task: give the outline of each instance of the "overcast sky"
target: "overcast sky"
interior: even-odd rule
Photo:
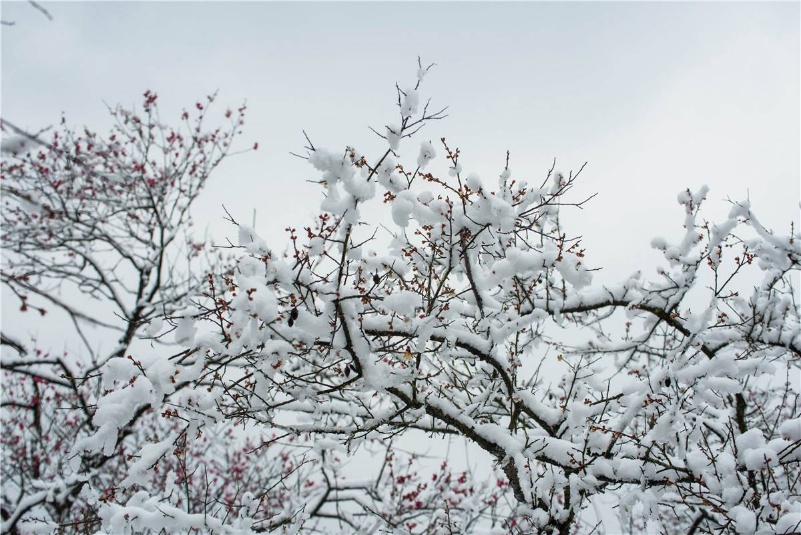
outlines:
[[[219,90],[220,109],[247,99],[250,112],[242,147],[259,140],[260,150],[234,158],[214,176],[195,216],[218,238],[236,234],[222,222],[222,204],[246,222],[257,212],[257,227],[275,243],[288,223],[301,227],[315,208],[319,192],[304,181],[315,178],[312,167],[288,153],[302,151],[304,128],[316,144],[337,150],[349,144],[367,152],[379,142],[367,126],[381,127],[396,118],[394,83],[413,84],[418,56],[437,65],[423,85],[423,95],[448,108],[449,117],[421,133],[421,139],[446,138],[462,150],[462,166],[495,185],[508,148],[515,178],[539,182],[555,157],[559,169],[567,171],[588,162],[578,194],[599,193],[583,212],[567,219],[568,232],[584,235],[590,263],[607,267],[606,274],[627,274],[654,257],[648,244],[654,235],[676,236],[681,232],[681,210],[674,199],[681,188],[710,185],[709,218],[721,218],[729,210],[724,200],[750,198],[764,221],[782,231],[799,218],[799,94],[799,3],[344,3],[41,3],[54,16],[51,22],[27,3],[2,3],[3,19],[17,24],[2,27],[2,116],[33,131],[56,122],[64,111],[69,122],[101,129],[109,122],[103,103],[139,104],[146,88],[158,92],[165,122],[212,91]],[[416,158],[416,142],[401,153]]]

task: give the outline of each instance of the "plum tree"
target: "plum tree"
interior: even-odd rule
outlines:
[[[419,93],[429,69],[420,64],[415,85],[396,88],[398,120],[376,131],[386,145],[371,157],[350,146],[335,152],[308,143],[305,157],[319,175],[322,198],[318,215],[301,231],[290,227],[286,252],[272,248],[252,228],[238,224],[237,264],[209,277],[195,299],[168,314],[184,352],[172,357],[156,356],[141,364],[117,354],[102,369],[105,392],[93,413],[94,434],[76,443],[72,451],[88,457],[113,454],[130,419],[151,408],[157,418],[178,419],[186,437],[235,422],[248,429],[284,433],[300,441],[293,446],[316,471],[297,486],[282,515],[272,517],[263,494],[242,495],[232,515],[183,516],[169,506],[166,490],[138,495],[137,502],[110,499],[97,513],[116,531],[211,529],[228,532],[281,529],[292,532],[403,533],[590,533],[607,521],[595,506],[614,503],[622,531],[655,533],[792,533],[801,531],[801,421],[798,380],[801,351],[798,293],[801,237],[794,227],[784,236],[763,228],[747,202],[732,203],[728,218],[715,224],[699,217],[707,188],[678,194],[684,232],[678,241],[653,240],[664,259],[653,280],[639,271],[617,284],[595,284],[591,254],[565,229],[569,211],[590,200],[572,196],[582,170],[562,174],[553,167],[538,181],[511,169],[509,155],[492,185],[463,170],[462,152],[446,141],[419,140],[421,129],[445,116]],[[416,454],[405,457],[406,444],[436,441],[456,436],[494,460],[487,473],[451,471],[447,464],[425,468]],[[123,487],[136,489],[175,445],[175,435],[154,438],[135,455]],[[379,457],[375,470],[348,471],[342,460],[371,452]],[[386,217],[366,217],[373,206],[385,207]]]

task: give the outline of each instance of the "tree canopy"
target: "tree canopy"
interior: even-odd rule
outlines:
[[[763,227],[747,202],[733,202],[728,217],[715,223],[701,218],[707,188],[686,189],[676,196],[680,239],[655,238],[652,244],[664,257],[655,275],[637,271],[617,284],[595,284],[591,251],[569,227],[570,212],[591,202],[573,195],[582,171],[517,172],[508,153],[496,179],[488,182],[463,169],[464,157],[448,140],[425,137],[446,114],[421,94],[428,68],[421,64],[414,84],[396,87],[396,121],[374,131],[386,146],[370,156],[351,146],[333,152],[308,142],[304,157],[315,171],[323,194],[316,217],[303,229],[288,228],[288,246],[270,246],[255,229],[236,222],[238,241],[224,248],[236,261],[211,265],[209,275],[174,297],[142,299],[164,270],[151,256],[129,254],[132,265],[154,270],[141,280],[124,331],[181,344],[180,352],[119,350],[93,368],[101,375],[96,403],[82,407],[89,430],[69,446],[81,493],[104,498],[96,511],[104,529],[114,532],[209,530],[229,533],[280,530],[295,533],[587,533],[603,531],[599,503],[613,503],[623,531],[649,533],[793,533],[801,531],[801,421],[798,378],[801,361],[798,272],[801,261],[801,237],[795,227],[781,235]],[[103,200],[142,191],[119,205],[125,230],[142,223],[125,212],[140,202],[150,219],[165,220],[153,199],[175,198],[173,213],[181,214],[197,190],[166,178],[165,167],[126,166],[124,176],[137,177],[130,187],[115,185],[122,163],[103,169],[105,190],[93,186],[94,169],[79,165],[90,199]],[[199,466],[237,450],[239,467],[265,470],[255,491],[243,484],[225,507],[210,507],[220,498],[215,487],[193,472],[196,499],[176,501],[176,486],[191,480],[188,475],[154,476],[184,457],[193,439],[215,435],[214,447],[199,453]],[[35,241],[64,243],[81,228],[107,222],[76,208],[74,220],[50,200],[17,194],[13,213],[30,220]],[[427,463],[403,444],[438,441],[455,436],[494,460],[487,473],[452,471],[447,462]],[[123,481],[100,481],[86,475],[127,444]],[[22,528],[21,496],[7,496],[4,483],[3,523]],[[4,165],[4,178],[27,179],[37,156]],[[106,269],[100,268],[80,287],[87,296],[103,292]],[[375,468],[354,469],[346,459],[370,453],[379,460]],[[56,261],[48,275],[68,282],[75,275]],[[94,268],[80,248],[79,276]],[[262,455],[274,442],[281,447],[280,460]],[[219,161],[208,155],[199,162],[186,158],[190,169]],[[5,275],[2,282],[19,288],[22,274]],[[119,249],[113,238],[84,246]],[[242,449],[235,446],[255,433],[261,442]],[[39,219],[62,225],[45,236]],[[63,182],[61,169],[37,181]],[[69,165],[59,152],[42,150],[45,156]],[[11,371],[35,369],[21,357]],[[7,232],[21,242],[27,234],[9,226]],[[161,432],[151,434],[140,426],[150,420]],[[131,126],[142,140],[152,128]],[[117,294],[108,290],[101,298],[117,303]],[[55,258],[70,258],[67,249],[54,251]],[[217,133],[211,147],[227,147]],[[383,206],[380,218],[366,217]]]

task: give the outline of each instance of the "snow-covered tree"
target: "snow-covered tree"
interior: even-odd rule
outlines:
[[[201,292],[211,270],[223,271],[221,259],[192,237],[189,210],[212,172],[228,154],[244,120],[245,108],[226,112],[225,126],[209,128],[207,115],[213,96],[183,113],[177,127],[162,125],[155,94],[147,91],[140,113],[118,107],[110,110],[115,125],[106,137],[86,129],[74,131],[63,123],[52,135],[31,134],[5,121],[0,181],[3,197],[2,272],[4,305],[20,307],[20,318],[3,324],[2,459],[2,531],[6,533],[58,532],[94,533],[113,511],[109,506],[119,499],[136,500],[141,492],[165,491],[164,512],[171,506],[188,518],[198,515],[230,515],[245,493],[262,494],[271,519],[283,511],[287,488],[276,484],[298,478],[309,468],[293,453],[280,446],[286,437],[275,433],[235,433],[231,425],[208,432],[190,427],[158,397],[159,413],[142,405],[119,417],[126,425],[109,441],[109,449],[102,454],[79,457],[70,453],[77,442],[98,432],[93,420],[98,397],[111,394],[109,376],[114,370],[131,376],[130,387],[136,388],[131,369],[154,372],[163,359],[183,360],[191,354],[157,334],[174,330],[173,316]],[[148,475],[136,488],[122,484],[137,474],[135,460],[150,442],[171,439],[170,453],[148,458]],[[23,339],[37,322],[41,327],[39,339]],[[179,378],[162,377],[179,389],[187,385]],[[250,464],[253,457],[263,460],[258,467]]]
[[[684,230],[679,240],[654,239],[665,259],[653,276],[638,271],[617,284],[594,284],[592,255],[566,228],[570,210],[587,202],[572,194],[581,170],[564,174],[552,168],[538,178],[511,169],[509,155],[492,184],[463,169],[463,156],[452,144],[422,137],[443,114],[419,94],[428,69],[420,65],[415,85],[397,88],[397,121],[375,131],[387,144],[377,155],[364,155],[351,146],[331,152],[309,142],[306,157],[318,174],[323,193],[319,213],[301,232],[290,227],[288,249],[270,247],[253,229],[238,224],[239,259],[232,272],[208,279],[205,293],[175,316],[177,339],[187,347],[181,358],[162,358],[140,366],[117,356],[103,370],[107,394],[99,399],[93,419],[96,433],[72,449],[88,457],[112,454],[131,417],[149,408],[183,422],[186,430],[209,432],[227,422],[243,423],[247,429],[286,433],[302,440],[317,471],[303,482],[310,494],[285,503],[291,532],[396,533],[590,533],[605,520],[598,504],[614,504],[622,531],[649,533],[793,533],[801,531],[801,420],[798,383],[801,349],[798,295],[801,236],[793,227],[786,236],[764,229],[747,202],[733,203],[727,219],[713,224],[698,217],[707,189],[683,191],[677,198]],[[106,529],[120,531],[210,529],[233,532],[276,527],[262,515],[266,502],[243,496],[235,515],[186,518],[168,507],[167,488],[157,493],[107,501],[99,510]],[[401,452],[421,442],[457,436],[495,461],[485,474],[427,467]],[[134,462],[126,485],[144,485],[155,460],[174,446],[173,435],[148,442]],[[354,474],[341,461],[372,452],[380,461]],[[387,217],[368,220],[372,207],[385,206]]]

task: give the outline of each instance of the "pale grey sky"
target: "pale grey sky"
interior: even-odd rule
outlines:
[[[622,276],[653,255],[648,244],[653,235],[676,235],[681,232],[681,210],[674,200],[680,188],[710,185],[708,217],[721,218],[728,210],[724,198],[742,199],[749,195],[763,220],[783,231],[799,216],[799,113],[800,77],[799,3],[248,3],[148,2],[42,3],[54,17],[52,23],[26,3],[2,3],[3,18],[17,23],[2,29],[2,116],[34,130],[57,121],[63,110],[70,122],[99,128],[108,123],[103,103],[139,104],[146,88],[159,92],[165,122],[202,96],[219,89],[220,109],[247,99],[250,111],[243,147],[258,139],[261,150],[232,159],[213,178],[196,214],[199,222],[210,225],[217,240],[234,232],[222,222],[221,203],[245,221],[257,210],[257,227],[274,241],[283,239],[281,231],[288,223],[301,227],[316,207],[319,191],[303,181],[315,177],[310,166],[288,153],[302,150],[304,128],[316,143],[336,150],[348,144],[367,152],[379,142],[367,127],[381,127],[396,118],[394,83],[413,83],[417,56],[438,64],[426,79],[422,94],[449,108],[449,117],[421,133],[421,140],[445,138],[462,149],[462,165],[494,185],[508,148],[515,177],[539,182],[555,157],[561,170],[575,169],[588,161],[579,193],[599,193],[581,214],[567,217],[568,230],[584,236],[590,262]],[[407,157],[416,157],[417,143],[409,145]]]

